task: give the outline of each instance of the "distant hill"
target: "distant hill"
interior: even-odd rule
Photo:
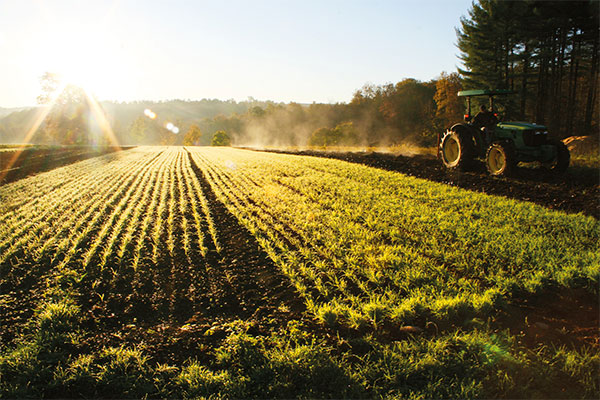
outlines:
[[[32,108],[30,107],[22,107],[10,108],[6,108],[0,107],[0,118],[2,118],[14,112],[18,112],[24,110]]]
[[[157,121],[171,122],[178,126],[187,125],[198,122],[206,118],[212,118],[218,115],[223,115],[228,116],[235,113],[242,114],[246,112],[248,108],[255,105],[254,103],[246,102],[225,101],[213,99],[204,99],[197,101],[175,100],[157,102],[153,101],[141,101],[125,103],[105,102],[101,102],[102,107],[113,120],[122,128],[130,127],[134,120],[139,117],[144,115],[144,110],[149,109],[153,111],[157,116]],[[258,102],[264,107],[266,103]]]
[[[29,130],[35,119],[37,107],[32,108],[8,109],[1,109],[4,110],[10,110],[10,112],[0,117],[0,143],[23,143],[28,130]]]
[[[240,102],[232,100],[203,99],[196,101],[179,100],[159,101],[112,102],[104,102],[100,103],[114,131],[121,143],[132,144],[129,135],[129,130],[136,119],[143,116],[146,109],[152,110],[156,115],[156,123],[164,126],[168,121],[179,127],[182,132],[188,129],[191,124],[200,124],[203,120],[213,118],[219,115],[228,117],[235,114],[244,114],[252,107],[265,107],[273,102],[252,100]],[[29,108],[0,108],[0,143],[22,143],[33,122],[36,118],[36,111],[39,107]]]

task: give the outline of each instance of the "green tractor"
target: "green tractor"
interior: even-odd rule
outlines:
[[[490,174],[498,176],[509,176],[514,172],[519,162],[538,162],[556,172],[565,172],[569,165],[570,157],[568,149],[561,141],[549,139],[546,126],[531,123],[519,122],[499,122],[494,111],[494,95],[506,95],[514,92],[503,90],[467,90],[458,92],[458,96],[467,98],[467,112],[464,117],[465,121],[454,125],[443,134],[438,134],[437,155],[446,168],[465,170],[472,166],[476,160],[483,160]],[[478,96],[489,96],[489,111],[483,105],[480,112],[474,118],[471,113],[471,98]]]

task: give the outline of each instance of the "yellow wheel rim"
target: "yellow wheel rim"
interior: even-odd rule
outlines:
[[[447,163],[453,163],[457,161],[459,157],[460,151],[459,145],[455,139],[451,138],[445,143],[444,148],[444,157]]]
[[[504,170],[506,163],[505,155],[502,151],[496,148],[492,148],[489,153],[488,160],[488,164],[491,172],[495,174],[496,173],[500,173]]]

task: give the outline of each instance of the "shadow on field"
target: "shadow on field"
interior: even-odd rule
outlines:
[[[223,250],[219,253],[212,242],[208,243],[209,249],[206,260],[208,267],[208,273],[214,295],[214,302],[220,313],[240,318],[271,318],[281,314],[281,309],[289,309],[293,314],[285,317],[299,317],[304,309],[304,305],[287,278],[281,273],[258,243],[254,237],[227,209],[212,190],[209,183],[202,172],[188,152],[188,156],[193,170],[200,182],[204,196],[208,202],[212,218],[217,229],[217,240]]]
[[[205,215],[197,232],[193,228],[186,232],[180,227],[183,220],[194,221],[190,210],[183,214],[173,205],[162,208],[146,205],[143,214],[150,213],[164,222],[159,238],[146,237],[141,251],[142,259],[137,269],[131,268],[133,252],[120,259],[114,259],[101,272],[100,286],[93,287],[92,278],[84,285],[86,289],[81,294],[80,300],[89,311],[85,322],[88,332],[95,332],[87,338],[87,346],[91,347],[144,343],[154,359],[163,362],[183,362],[191,357],[201,360],[213,357],[205,350],[217,347],[230,332],[231,325],[241,321],[249,327],[249,333],[267,334],[291,321],[303,319],[305,307],[290,282],[273,263],[252,235],[227,209],[212,190],[211,185],[189,153],[183,153],[181,157],[188,157],[202,193],[190,192],[175,173],[164,180],[173,179],[177,182],[170,191],[166,183],[156,190],[160,193],[167,192],[161,203],[170,204],[171,199],[201,195],[206,199],[211,217],[216,228],[216,238],[213,238]],[[190,236],[191,250],[185,255],[183,241],[186,234]],[[172,218],[173,236],[169,239],[168,218]],[[199,243],[203,243],[207,250],[202,256]],[[175,241],[172,250],[168,249],[169,240]],[[170,214],[169,208],[174,208],[175,212]],[[219,250],[212,239],[218,243]]]

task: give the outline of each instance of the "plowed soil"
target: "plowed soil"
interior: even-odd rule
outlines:
[[[580,213],[600,218],[600,171],[595,169],[571,167],[565,174],[555,174],[540,168],[519,168],[515,176],[510,178],[493,177],[488,175],[483,164],[477,165],[470,172],[449,171],[434,156],[426,155],[407,156],[381,153],[351,152],[332,152],[308,150],[303,151],[269,150],[274,152],[332,158],[397,172],[474,191],[532,202],[551,209],[562,210],[571,213]]]
[[[28,148],[11,151],[0,152],[0,185],[16,181],[37,173],[44,172],[76,162],[114,152],[134,148],[130,146],[66,146],[68,147],[34,148]]]

